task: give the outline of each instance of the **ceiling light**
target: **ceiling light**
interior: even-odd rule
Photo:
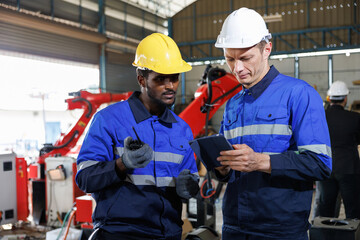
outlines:
[[[274,14],[276,15],[263,16],[263,18],[266,23],[273,22],[277,22],[282,21],[282,16],[279,14]]]
[[[282,58],[282,59],[286,58],[303,57],[321,56],[325,55],[329,55],[346,54],[346,56],[350,55],[352,53],[360,53],[360,48],[354,48],[356,49],[337,50],[324,51],[310,52],[302,53],[286,54],[282,54],[270,56],[270,59],[278,59]]]

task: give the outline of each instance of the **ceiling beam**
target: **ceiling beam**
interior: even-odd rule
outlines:
[[[130,50],[131,52],[135,52],[137,46],[137,42],[131,42],[122,40],[118,40],[110,38],[106,36],[95,31],[87,30],[74,26],[68,25],[64,23],[56,22],[49,19],[44,19],[38,16],[28,14],[0,7],[0,22],[11,24],[23,27],[42,31],[81,40],[90,42],[98,44],[106,44],[110,48],[114,47],[114,48]]]
[[[154,32],[163,32],[167,31],[167,28],[161,25],[157,24],[147,21],[143,21],[143,19],[133,15],[117,10],[105,6],[105,15],[108,16],[112,17],[112,18],[127,22],[140,27],[144,27],[144,28]],[[97,13],[98,11],[98,4],[90,1],[88,0],[82,0],[81,2],[81,7],[92,11]],[[62,1],[67,2],[77,6],[80,6],[80,2],[79,1],[69,0],[64,0]]]
[[[56,22],[49,20],[43,19],[39,17],[15,11],[10,9],[0,8],[0,21],[3,22],[23,27],[38,30],[69,37],[83,40],[95,43],[101,44],[106,42],[107,40],[106,36],[98,33],[72,26],[61,23]]]

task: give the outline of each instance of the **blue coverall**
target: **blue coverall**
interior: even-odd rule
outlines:
[[[256,152],[270,155],[271,169],[271,174],[257,171],[247,173],[231,170],[229,174],[223,178],[217,173],[220,179],[228,182],[223,202],[223,240],[242,239],[241,235],[246,239],[285,239],[289,240],[302,239],[307,239],[307,231],[310,226],[308,219],[310,213],[313,190],[313,181],[328,178],[332,167],[330,140],[322,100],[316,90],[304,81],[280,74],[273,65],[266,76],[258,83],[249,89],[244,89],[227,102],[220,131],[228,139],[231,144],[246,144]]]
[[[193,152],[188,143],[193,137],[190,127],[180,118],[167,108],[161,117],[151,115],[139,99],[140,92],[136,92],[126,101],[115,103],[96,113],[84,141],[77,160],[78,171],[76,177],[77,184],[84,192],[91,193],[97,204],[93,214],[94,228],[100,228],[110,233],[127,234],[141,238],[166,239],[181,239],[182,229],[181,215],[182,211],[182,202],[175,189],[175,179],[183,169],[190,169],[191,173],[197,173],[196,163]],[[140,139],[151,147],[154,152],[153,158],[146,167],[131,170],[127,170],[126,178],[122,179],[117,174],[115,170],[115,160],[121,156],[124,150],[124,139],[129,136],[136,137],[132,127],[136,129]]]

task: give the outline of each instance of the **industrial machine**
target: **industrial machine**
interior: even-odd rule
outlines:
[[[350,240],[360,240],[360,220],[356,219],[342,219],[336,218],[320,217],[316,217],[312,226],[309,232],[311,240],[320,240],[324,239],[329,240],[345,239]]]
[[[0,197],[0,224],[16,223],[17,219],[16,190],[16,174],[15,161],[16,157],[14,153],[6,153],[4,154],[0,154],[0,188],[1,192]]]
[[[46,181],[46,207],[47,211],[46,218],[48,226],[55,226],[60,227],[62,222],[58,219],[64,219],[65,215],[61,216],[61,214],[67,213],[72,208],[76,198],[85,194],[77,188],[75,181],[76,167],[76,159],[72,157],[49,157],[45,159]]]
[[[133,92],[128,92],[120,94],[103,93],[93,94],[86,91],[80,91],[72,94],[72,98],[67,99],[68,110],[79,109],[84,109],[84,113],[73,127],[54,144],[45,144],[41,150],[38,162],[29,166],[29,186],[31,211],[34,222],[38,224],[46,222],[53,226],[64,225],[66,220],[70,223],[74,217],[74,223],[83,223],[84,228],[91,227],[91,213],[94,206],[87,197],[78,197],[85,195],[75,184],[76,166],[76,160],[70,156],[80,137],[84,132],[87,125],[101,104],[126,100]],[[233,75],[220,68],[214,68],[209,65],[206,69],[195,95],[195,99],[178,115],[189,124],[195,137],[201,134],[208,135],[208,123],[218,109],[230,98],[243,88]],[[215,199],[219,196],[222,185],[219,183],[217,187],[213,186],[210,174],[206,173],[201,189],[202,194],[196,201],[197,208],[196,212],[187,211],[194,227],[199,228],[199,234],[189,235],[189,239],[202,239],[200,235],[206,236],[206,239],[213,239],[208,236],[213,235],[214,239],[218,239],[215,230],[215,209],[214,205]],[[55,202],[56,197],[69,199]],[[74,205],[79,203],[76,210],[79,214],[75,215]],[[81,209],[82,206],[87,210]]]
[[[77,123],[72,127],[68,133],[63,136],[53,144],[44,144],[44,147],[40,151],[38,162],[30,165],[29,166],[29,192],[31,193],[30,197],[32,209],[31,209],[33,220],[36,224],[44,223],[47,221],[46,194],[46,170],[51,170],[45,167],[46,161],[47,158],[62,157],[67,156],[72,150],[85,130],[92,117],[100,106],[105,103],[109,103],[124,100],[131,96],[132,92],[117,94],[105,93],[93,94],[86,91],[80,91],[78,92],[69,94],[74,97],[66,100],[68,106],[68,110],[80,109],[84,109],[84,111]],[[74,195],[72,201],[77,197],[85,194],[73,183],[73,191]],[[75,176],[76,172],[76,163],[75,168],[71,167],[70,170],[65,170]],[[60,218],[67,213],[59,212]]]

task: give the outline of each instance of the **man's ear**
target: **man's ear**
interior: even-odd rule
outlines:
[[[268,59],[271,53],[272,49],[272,42],[268,42],[265,46],[263,51],[264,55],[264,57],[266,57]]]
[[[139,75],[138,74],[137,79],[138,83],[140,87],[145,87],[145,78],[143,76]]]

